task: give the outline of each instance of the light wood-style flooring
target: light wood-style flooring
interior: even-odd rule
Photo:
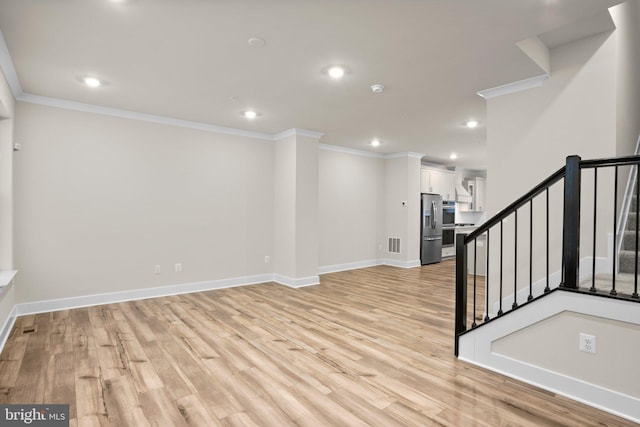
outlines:
[[[71,426],[387,426],[630,426],[635,424],[525,384],[458,361],[453,354],[454,262],[406,270],[384,266],[323,275],[319,286],[292,289],[272,283],[19,317],[0,358],[0,403],[70,403]]]

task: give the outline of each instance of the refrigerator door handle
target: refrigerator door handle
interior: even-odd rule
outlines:
[[[431,226],[435,229],[437,225],[436,212],[436,202],[434,201],[432,201],[432,222]]]

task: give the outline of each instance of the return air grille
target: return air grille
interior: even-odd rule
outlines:
[[[400,238],[395,238],[389,237],[388,240],[388,252],[391,253],[400,253]]]

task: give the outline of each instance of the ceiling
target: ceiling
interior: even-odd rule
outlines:
[[[424,153],[430,161],[476,168],[486,165],[485,101],[475,92],[540,75],[544,72],[515,45],[521,40],[588,19],[620,1],[588,0],[95,0],[0,0],[0,28],[24,93],[270,134],[296,127],[325,133],[322,143],[379,153],[408,151]],[[325,72],[333,64],[343,65],[348,71],[341,80],[333,80]],[[106,83],[95,90],[81,83],[84,76],[95,76]],[[247,44],[250,37],[264,38],[266,44],[258,49]],[[260,112],[254,120],[245,119],[241,113],[250,108]],[[462,126],[470,118],[482,122],[475,130]],[[385,92],[375,95],[369,87],[374,84],[384,84]],[[383,141],[379,148],[367,145],[373,137]],[[460,156],[455,162],[448,159],[453,151]]]

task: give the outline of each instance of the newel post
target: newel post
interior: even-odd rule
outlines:
[[[562,256],[564,267],[564,281],[560,285],[566,288],[577,289],[579,282],[579,257],[580,235],[580,207],[581,183],[580,156],[568,156],[566,160],[566,170],[564,190],[563,244],[563,252]]]
[[[467,251],[464,242],[466,234],[456,234],[456,285],[455,324],[455,355],[458,356],[458,350],[459,334],[466,331],[467,305]]]

